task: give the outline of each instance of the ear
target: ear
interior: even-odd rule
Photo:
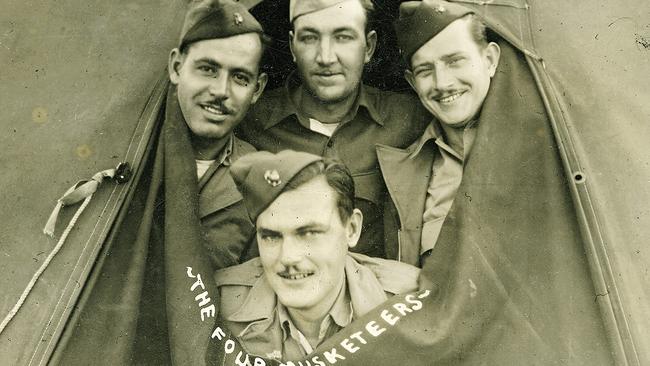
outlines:
[[[265,72],[260,72],[257,79],[256,84],[256,88],[252,97],[251,104],[257,103],[256,102],[262,94],[264,90],[268,80],[268,76]]]
[[[170,53],[168,63],[168,72],[170,80],[176,86],[179,82],[180,77],[179,72],[180,68],[181,68],[185,58],[178,48],[174,48]]]
[[[407,68],[404,72],[404,76],[406,80],[413,90],[417,92],[417,88],[416,90],[415,85],[414,75],[412,71],[408,69]]]
[[[294,63],[296,62],[296,58],[293,47],[294,36],[294,32],[293,31],[289,31],[290,40],[289,41],[289,45],[292,56],[292,59]]]
[[[362,212],[358,209],[355,208],[352,213],[348,220],[346,227],[346,234],[348,241],[348,247],[352,248],[356,246],[360,237],[362,228],[363,216]]]
[[[490,42],[485,49],[484,52],[485,57],[488,64],[488,69],[491,78],[495,75],[497,67],[499,62],[500,56],[500,48],[498,44],[494,42]]]
[[[376,31],[373,30],[366,34],[366,51],[365,56],[364,63],[368,63],[371,59],[376,49],[377,43],[377,35]]]

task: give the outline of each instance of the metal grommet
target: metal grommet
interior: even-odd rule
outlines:
[[[130,180],[132,173],[130,166],[128,162],[120,162],[116,168],[114,179],[118,184],[122,184],[127,182]]]
[[[576,184],[581,184],[585,182],[586,178],[584,174],[585,173],[579,172],[581,171],[577,171],[573,173],[573,179]]]

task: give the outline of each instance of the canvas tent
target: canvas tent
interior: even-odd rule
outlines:
[[[78,205],[62,210],[54,239],[41,232],[58,198],[76,182],[126,161],[135,175],[123,184],[106,178],[81,214],[62,247],[35,282],[34,287],[0,335],[1,364],[46,364],[61,345],[66,325],[79,314],[78,299],[93,288],[87,280],[92,271],[100,271],[104,243],[120,228],[115,223],[129,218],[124,208],[157,126],[155,116],[162,102],[167,51],[174,46],[186,6],[185,1],[101,1],[26,2],[8,1],[0,17],[3,32],[0,36],[2,119],[2,218],[0,266],[3,270],[0,315],[9,314],[34,276],[57,244]],[[568,266],[583,266],[591,281],[575,284],[576,288],[590,288],[602,323],[593,326],[606,340],[604,354],[620,365],[642,365],[650,363],[650,254],[646,244],[650,237],[650,153],[646,142],[650,141],[650,89],[647,85],[650,72],[650,4],[636,0],[569,3],[556,0],[539,1],[509,0],[480,1],[464,0],[463,4],[475,9],[501,35],[524,54],[545,107],[580,228],[583,260]],[[432,330],[424,327],[425,321],[434,321],[424,313],[415,312],[344,359],[333,359],[340,364],[389,364],[407,359],[414,364],[430,365],[438,356],[426,344]],[[332,350],[380,315],[381,308],[344,330],[316,352],[320,355]],[[568,345],[566,364],[579,364],[596,356],[582,354]],[[234,361],[238,352],[228,353],[219,342],[212,357]],[[265,1],[261,13],[286,9],[286,2]],[[398,1],[377,1],[385,9],[395,11]],[[537,359],[544,365],[544,354],[531,358],[501,358],[505,360]],[[581,278],[563,277],[560,282],[581,282]],[[487,363],[494,358],[478,345]],[[576,299],[566,297],[566,303],[574,307]],[[505,346],[502,352],[518,352]]]

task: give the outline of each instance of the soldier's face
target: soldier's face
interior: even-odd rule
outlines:
[[[186,53],[182,54],[176,49],[170,54],[169,73],[171,82],[176,85],[180,107],[187,124],[194,135],[203,138],[221,138],[230,133],[246,114],[251,104],[257,100],[266,85],[266,75],[259,73],[258,66],[261,58],[262,48],[260,37],[252,32],[227,38],[214,39],[199,41],[190,45]]]
[[[291,50],[304,84],[308,91],[319,100],[326,103],[336,103],[356,96],[357,88],[361,80],[364,64],[370,61],[376,44],[376,32],[365,33],[366,17],[363,7],[358,1],[347,1],[338,5],[300,16],[294,20],[294,30],[291,34]]]
[[[479,113],[489,89],[491,78],[495,73],[500,53],[498,45],[491,43],[484,47],[480,47],[472,37],[469,30],[469,20],[463,18],[455,21],[417,50],[411,60],[411,69],[405,73],[408,81],[418,94],[425,107],[443,123],[453,127],[462,127]]]
[[[290,313],[297,311],[306,316],[318,317],[327,313],[336,299],[344,280],[344,266],[348,248],[356,245],[361,230],[361,213],[356,209],[348,221],[342,223],[336,204],[336,193],[328,184],[323,176],[319,176],[293,190],[283,193],[264,211],[258,216],[256,224],[260,257],[267,280],[277,295],[280,302],[288,308]]]

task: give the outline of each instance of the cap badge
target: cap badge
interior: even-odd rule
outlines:
[[[272,186],[273,187],[275,187],[281,184],[283,182],[280,180],[280,176],[277,170],[266,170],[264,174],[264,178],[268,184]]]
[[[235,25],[240,25],[242,24],[244,20],[241,14],[237,12],[235,12],[234,15],[234,21]]]
[[[433,7],[434,11],[440,14],[444,13],[447,10],[441,5],[437,5]]]

